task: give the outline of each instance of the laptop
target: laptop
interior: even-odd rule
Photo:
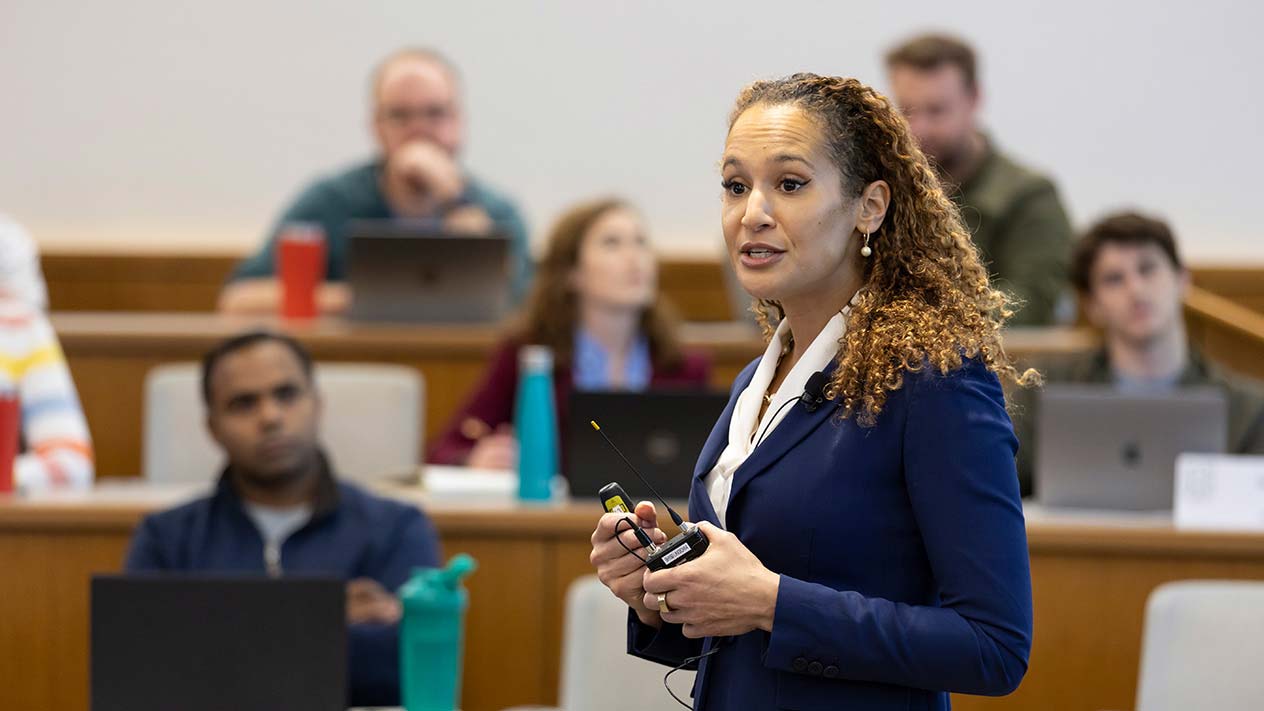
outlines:
[[[276,579],[147,574],[124,576],[94,576],[91,583],[91,705],[92,711],[224,711],[275,711],[279,709],[345,711],[347,704],[347,643],[345,617],[345,583],[334,579],[300,578]]]
[[[349,226],[348,280],[353,296],[349,316],[352,320],[370,322],[439,323],[492,323],[501,320],[511,308],[511,288],[510,243],[507,237],[497,234],[482,236],[458,235],[443,232],[433,220],[372,220],[352,222]]]
[[[701,449],[728,401],[728,394],[702,390],[662,390],[645,392],[607,391],[572,392],[568,402],[567,430],[564,434],[565,473],[572,497],[583,499],[596,496],[601,487],[617,480],[634,500],[653,500],[652,494],[589,423],[594,420],[643,476],[668,500],[688,500],[694,469]]]
[[[1122,393],[1110,386],[1051,384],[1041,394],[1036,426],[1035,491],[1038,503],[1049,506],[1101,509],[1146,510],[1172,509],[1176,458],[1183,452],[1219,453],[1225,451],[1227,438],[1227,403],[1220,389],[1205,387],[1177,389],[1165,394],[1143,395]]]

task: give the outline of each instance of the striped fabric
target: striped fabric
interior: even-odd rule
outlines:
[[[42,313],[16,299],[0,296],[0,391],[17,392],[21,406],[21,438],[25,448],[15,463],[15,482],[19,491],[29,492],[53,488],[89,488],[93,480],[93,456],[89,434],[76,391],[59,344],[48,320]]]
[[[38,249],[30,236],[19,224],[0,213],[0,283],[6,293],[42,310],[47,308],[47,290],[41,270]]]

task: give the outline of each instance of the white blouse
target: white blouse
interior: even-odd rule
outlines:
[[[846,329],[846,317],[859,294],[828,322],[787,375],[772,398],[762,417],[759,416],[762,400],[772,381],[780,359],[788,327],[785,319],[780,323],[757,367],[751,381],[738,397],[730,420],[727,445],[704,480],[705,485],[721,526],[726,527],[726,512],[732,485],[733,474],[747,459],[759,443],[756,438],[766,439],[793,407],[783,407],[787,402],[801,398],[810,375],[825,368],[837,357]]]

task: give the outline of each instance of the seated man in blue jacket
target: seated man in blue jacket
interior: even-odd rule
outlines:
[[[348,483],[337,481],[319,444],[317,428],[322,404],[313,384],[311,358],[301,345],[286,336],[256,331],[223,342],[203,358],[202,382],[209,432],[226,453],[228,463],[212,496],[145,518],[136,533],[126,559],[127,571],[187,571],[253,573],[277,577],[292,573],[334,575],[347,579],[350,703],[354,706],[395,705],[399,699],[398,622],[402,609],[393,591],[403,584],[413,568],[439,565],[439,546],[433,524],[415,507],[376,497]]]

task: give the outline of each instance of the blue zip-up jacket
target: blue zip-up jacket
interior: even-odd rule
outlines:
[[[369,578],[394,592],[407,580],[413,568],[438,566],[441,557],[435,528],[418,508],[372,495],[351,484],[336,481],[324,467],[310,522],[286,538],[281,548],[280,565],[283,574],[292,573],[327,575],[346,579]],[[134,535],[125,565],[127,572],[163,571],[267,574],[263,541],[225,471],[213,495],[145,518]],[[351,706],[386,706],[399,704],[398,629],[396,625],[362,624],[349,627],[349,701]]]

